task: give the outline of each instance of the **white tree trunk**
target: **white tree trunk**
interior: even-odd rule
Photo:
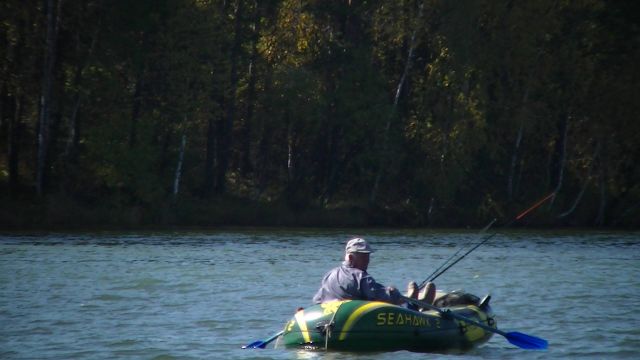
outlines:
[[[178,195],[179,191],[179,187],[182,174],[182,171],[184,156],[186,145],[186,135],[183,134],[181,144],[178,161],[176,168],[174,180],[173,194],[174,198]]]
[[[290,121],[288,125],[287,138],[287,170],[288,182],[291,183],[294,177],[294,148],[293,129],[293,125]]]
[[[560,157],[558,161],[558,174],[557,181],[555,187],[553,191],[554,195],[550,202],[549,208],[551,209],[553,206],[557,195],[562,187],[564,175],[564,171],[566,159],[567,137],[569,125],[570,116],[571,112],[569,112],[565,120],[563,132],[559,141],[561,141]]]
[[[57,53],[57,40],[59,28],[61,6],[64,0],[59,0],[56,7],[55,0],[47,0],[46,4],[47,12],[47,29],[41,90],[38,128],[39,128],[37,140],[38,145],[36,171],[36,192],[38,196],[43,195],[46,164],[48,152],[50,117],[54,66]]]
[[[573,204],[568,210],[560,214],[557,218],[563,218],[571,214],[576,209],[582,198],[591,179],[592,175],[592,171],[599,155],[600,147],[600,143],[598,142],[592,158],[591,164],[589,166],[587,174],[584,182],[582,187]]]
[[[600,170],[599,182],[600,188],[600,202],[597,216],[595,222],[596,226],[603,226],[605,222],[605,213],[607,200],[606,197],[606,170],[603,165]]]
[[[381,156],[377,173],[374,182],[370,196],[370,202],[371,204],[375,203],[381,178],[386,166],[385,155],[387,150],[389,134],[392,120],[395,115],[400,96],[404,87],[407,77],[412,66],[414,53],[417,43],[416,39],[418,29],[421,24],[420,19],[422,19],[424,6],[424,2],[422,2],[419,7],[418,20],[410,38],[406,62],[400,79],[396,88],[391,114],[389,116],[385,126],[384,133]]]
[[[514,146],[511,161],[507,187],[508,200],[511,201],[513,197],[514,191],[514,179],[520,151],[520,148],[524,132],[524,125],[525,121],[524,116],[524,111],[522,108],[519,112],[520,116],[520,123],[518,132]],[[527,105],[529,93],[529,88],[527,87],[522,98],[521,107],[525,108]]]

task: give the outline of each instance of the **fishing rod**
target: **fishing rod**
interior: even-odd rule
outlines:
[[[449,269],[460,261],[470,253],[489,240],[497,235],[497,231],[488,236],[460,257],[455,261],[439,272],[433,276],[433,274],[426,278],[418,287],[422,289],[427,282],[432,282]],[[510,226],[514,223],[519,220],[551,198],[555,195],[555,192],[552,192],[518,215],[514,218],[507,224],[501,228],[506,228]]]
[[[426,278],[429,279],[439,271],[451,261],[463,250],[469,247],[474,239],[473,238],[469,240],[457,251],[451,256],[441,265],[430,274],[430,275]],[[478,233],[482,234],[486,232],[497,220],[497,218],[495,218]],[[422,283],[421,286],[422,288]]]

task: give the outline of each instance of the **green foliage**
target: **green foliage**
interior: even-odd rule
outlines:
[[[51,136],[46,168],[46,197],[34,196],[39,111],[48,20],[44,2],[9,0],[0,4],[0,185],[4,226],[72,226],[73,219],[92,227],[103,222],[114,226],[165,225],[368,225],[455,226],[481,225],[492,217],[507,217],[553,189],[560,189],[552,206],[545,207],[531,224],[637,226],[640,198],[639,143],[640,69],[636,64],[640,52],[639,4],[594,0],[575,2],[416,1],[230,0],[53,1],[59,23],[51,112]],[[223,193],[210,194],[212,181],[227,180]],[[372,189],[379,184],[378,197],[370,204]],[[173,193],[176,177],[181,181],[177,197]],[[182,135],[188,140],[181,154]],[[183,168],[175,173],[180,156]]]

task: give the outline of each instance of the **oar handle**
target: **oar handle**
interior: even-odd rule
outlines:
[[[275,334],[271,337],[263,342],[265,342],[265,344],[267,344],[271,342],[277,338],[284,333],[284,330],[281,330],[281,331]]]

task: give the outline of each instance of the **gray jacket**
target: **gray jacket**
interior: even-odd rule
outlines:
[[[391,292],[384,286],[376,282],[374,278],[365,271],[352,267],[345,260],[342,265],[329,271],[324,277],[320,288],[313,298],[313,303],[322,303],[334,300],[375,300],[393,303],[397,303],[399,299],[399,294],[397,291]]]

